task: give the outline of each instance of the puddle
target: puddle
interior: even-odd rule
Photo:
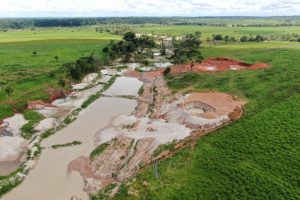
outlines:
[[[19,168],[20,164],[21,164],[25,161],[25,157],[23,155],[22,157],[14,161],[10,162],[0,162],[0,176],[4,176],[8,175],[13,172],[14,172]]]

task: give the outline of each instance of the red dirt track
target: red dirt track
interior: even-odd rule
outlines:
[[[182,74],[180,73],[197,72],[220,72],[230,70],[235,70],[233,71],[242,70],[252,70],[263,69],[269,67],[269,65],[265,63],[261,63],[253,64],[253,65],[231,59],[225,58],[215,58],[211,59],[206,59],[204,60],[200,63],[194,63],[194,65],[190,64],[180,64],[172,66],[171,69],[170,74],[175,75]],[[141,80],[152,80],[163,75],[163,69],[158,69],[160,70],[157,70],[146,72],[129,71],[123,74],[124,75],[130,77],[135,77],[140,79]]]

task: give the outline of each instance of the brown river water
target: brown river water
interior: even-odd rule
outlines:
[[[64,144],[77,140],[82,142],[82,144],[77,146],[67,147],[55,149],[49,148],[44,149],[35,167],[20,185],[7,194],[2,197],[1,200],[69,200],[72,196],[76,196],[84,200],[88,200],[88,195],[83,191],[84,183],[82,178],[76,171],[68,174],[67,169],[69,162],[81,156],[88,156],[91,151],[95,148],[94,141],[95,133],[107,126],[112,118],[119,115],[132,112],[137,104],[135,100],[113,97],[102,97],[97,100],[86,109],[81,112],[76,121],[72,123],[68,126],[42,142],[42,147],[49,147],[56,144]],[[120,95],[136,95],[141,83],[136,80],[128,79],[128,83],[122,76],[120,81],[117,80],[116,85],[114,85],[106,92],[113,95],[122,94]],[[126,91],[130,92],[127,94]]]

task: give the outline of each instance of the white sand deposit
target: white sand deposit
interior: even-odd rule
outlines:
[[[39,123],[35,128],[35,130],[39,132],[43,132],[47,130],[55,127],[58,126],[58,122],[57,119],[53,118],[46,118],[41,121]]]
[[[174,141],[175,140],[180,140],[190,135],[191,129],[185,127],[185,126],[178,123],[169,123],[163,120],[150,120],[148,117],[138,118],[132,115],[121,115],[113,120],[110,127],[99,132],[96,137],[96,141],[101,142],[99,143],[104,143],[121,134],[131,138],[140,139],[152,137],[154,138],[158,144],[162,144]]]
[[[14,136],[19,135],[21,134],[21,130],[22,126],[23,126],[29,121],[25,120],[25,119],[22,114],[18,114],[18,113],[13,116],[14,117],[7,118],[3,120],[3,124],[1,126],[5,128],[7,131],[11,132]]]
[[[22,152],[25,150],[27,142],[22,138],[20,137],[12,137],[6,136],[4,137],[0,137],[0,162],[7,161],[13,161],[19,158]]]

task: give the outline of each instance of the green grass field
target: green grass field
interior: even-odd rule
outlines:
[[[158,165],[160,179],[155,179],[153,167],[149,167],[123,186],[114,199],[206,199],[300,199],[300,191],[299,187],[300,177],[299,167],[300,163],[300,110],[300,44],[285,42],[266,42],[258,43],[230,44],[203,48],[202,51],[205,57],[218,57],[225,56],[242,60],[250,63],[257,62],[268,62],[272,67],[264,70],[248,71],[232,71],[213,74],[187,74],[176,77],[167,78],[169,87],[175,91],[184,89],[192,91],[220,91],[234,94],[248,101],[244,115],[241,119],[226,127],[212,133],[200,139],[195,149],[184,149],[175,156],[162,161]],[[138,194],[138,197],[130,194]],[[147,185],[142,183],[146,181]]]
[[[115,36],[108,33],[97,33],[94,28],[95,27],[85,27],[81,28],[39,28],[31,30],[32,29],[16,30],[11,30],[7,32],[0,32],[0,43],[11,42],[31,41],[44,40],[55,40],[59,39],[76,40],[74,39],[81,40],[87,39],[92,40],[92,39],[99,40],[113,40],[120,37]]]
[[[138,32],[149,33],[164,35],[172,35],[179,36],[200,31],[202,34],[202,39],[207,39],[205,38],[210,37],[214,34],[219,34],[240,37],[245,35],[249,36],[250,34],[255,35],[272,36],[270,35],[276,36],[295,33],[295,34],[300,33],[300,27],[296,26],[292,27],[225,27],[203,26],[162,26],[154,25],[152,26],[147,26],[134,29]]]
[[[0,32],[0,80],[0,120],[12,115],[14,111],[23,108],[27,101],[39,99],[48,100],[49,96],[46,90],[50,87],[57,87],[57,77],[52,73],[66,63],[75,61],[80,57],[88,55],[91,53],[102,55],[102,48],[109,44],[110,41],[118,39],[118,37],[103,33],[98,33],[88,30],[84,33],[80,32],[72,32],[76,29],[43,29],[35,32],[29,30],[6,32]],[[14,90],[10,99],[5,93],[3,88],[11,84]],[[36,55],[32,54],[36,51]],[[58,55],[58,59],[54,58]]]

